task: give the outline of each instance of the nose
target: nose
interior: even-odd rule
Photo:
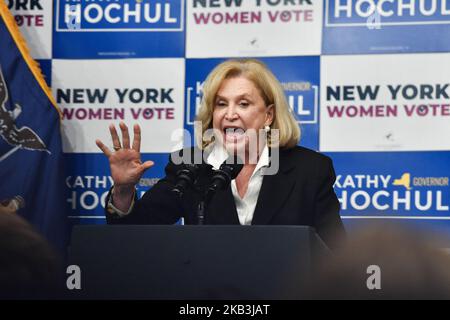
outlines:
[[[235,120],[239,117],[238,116],[236,112],[236,108],[235,106],[230,104],[227,108],[226,110],[225,119],[230,121]]]

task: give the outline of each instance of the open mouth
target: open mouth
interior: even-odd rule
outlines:
[[[245,135],[245,131],[243,128],[239,127],[225,127],[223,131],[224,133],[225,140],[231,141],[235,141],[239,139],[242,139]]]

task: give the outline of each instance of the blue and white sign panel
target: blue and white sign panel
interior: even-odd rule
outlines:
[[[355,155],[351,155],[344,153],[331,153],[337,173],[337,179],[335,185],[335,191],[341,203],[342,216],[350,218],[379,218],[425,220],[450,220],[450,173],[449,168],[450,156],[448,152],[407,152],[403,153],[362,153]]]
[[[319,110],[320,68],[320,61],[319,57],[286,57],[284,58],[263,58],[261,59],[273,72],[280,81],[285,91],[290,106],[302,129],[302,139],[300,144],[318,151]],[[195,118],[199,110],[204,80],[207,75],[222,59],[187,59],[186,64],[186,128],[192,135]]]
[[[107,158],[102,154],[66,154],[65,158],[65,162],[67,173],[65,177],[65,182],[67,190],[67,203],[70,208],[69,216],[78,223],[104,223],[104,209],[106,196],[113,185],[113,181],[110,175],[109,164]],[[168,154],[144,154],[142,157],[143,161],[151,160],[156,164],[145,172],[136,187],[139,196],[158,182],[158,180],[164,176],[164,168],[168,160]],[[143,137],[142,144],[149,144],[152,142],[150,137]],[[104,142],[110,145],[110,139]]]
[[[370,151],[403,151],[450,150],[450,86],[448,74],[450,73],[450,54],[446,53],[428,54],[388,55],[332,56],[322,56],[322,83],[320,143],[322,151],[345,151],[349,152]]]
[[[142,137],[149,142],[141,145],[142,152],[154,153],[169,152],[173,149],[173,135],[175,131],[183,128],[184,102],[184,59],[130,59],[125,63],[121,60],[53,60],[53,91],[57,101],[62,110],[64,134],[63,139],[63,147],[65,152],[79,153],[95,153],[99,151],[94,139],[105,141],[109,140],[108,124],[112,123],[117,124],[123,120],[130,128],[136,123],[140,125]]]
[[[325,0],[324,15],[324,31],[323,54],[388,53],[429,52],[441,52],[450,50],[450,42],[442,39],[450,39],[450,0]]]
[[[52,32],[53,28],[52,9],[53,8],[52,1],[46,0],[5,0],[7,5],[14,17],[18,26],[19,26],[23,36],[26,40],[32,56],[36,59],[51,59],[52,55]]]
[[[211,58],[215,57],[266,56],[315,55],[320,54],[322,34],[322,1],[317,1],[241,0],[194,0],[187,2],[187,33],[186,54],[187,58]]]
[[[109,1],[97,0],[56,0],[55,15],[55,30],[54,37],[60,45],[54,48],[54,58],[120,58],[153,57],[184,57],[184,0],[178,0],[113,0]]]

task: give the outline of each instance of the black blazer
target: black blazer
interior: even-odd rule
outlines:
[[[340,206],[333,189],[335,175],[331,159],[324,155],[302,147],[296,147],[289,149],[280,149],[280,162],[278,174],[264,176],[252,222],[253,225],[306,225],[314,227],[319,235],[330,248],[335,248],[345,235],[344,228],[339,213]],[[144,195],[140,200],[136,200],[134,208],[128,216],[120,218],[106,212],[108,224],[173,224],[183,216],[186,224],[197,224],[196,209],[201,195],[200,190],[208,184],[209,177],[201,177],[197,182],[198,189],[186,191],[183,199],[179,199],[170,192],[175,183],[176,172],[177,168],[170,159],[166,169],[166,176],[148,191]],[[239,225],[239,220],[230,185],[226,190],[220,191],[215,195],[207,209],[205,224],[224,225]]]

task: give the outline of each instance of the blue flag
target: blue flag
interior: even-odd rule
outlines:
[[[3,1],[0,1],[0,157],[0,200],[3,208],[16,208],[18,213],[31,223],[40,232],[44,235],[57,250],[64,251],[68,234],[68,229],[65,205],[65,192],[60,125],[60,114],[38,67],[30,56],[14,20]]]

